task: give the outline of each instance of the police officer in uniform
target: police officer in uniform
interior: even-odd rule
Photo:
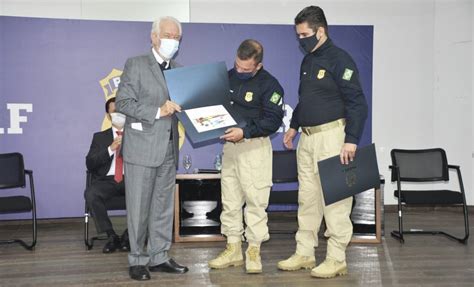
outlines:
[[[290,128],[284,136],[284,145],[291,150],[293,146],[292,142],[299,128],[303,131],[298,144],[297,153],[299,187],[298,230],[296,236],[296,251],[289,259],[278,262],[278,268],[284,270],[312,269],[311,276],[321,278],[329,278],[348,273],[345,258],[345,250],[352,236],[352,225],[350,219],[352,198],[348,198],[325,207],[317,165],[318,161],[334,156],[339,155],[342,163],[347,164],[354,158],[367,115],[367,104],[360,85],[357,67],[349,54],[335,45],[328,36],[328,28],[323,10],[315,6],[310,6],[303,9],[295,18],[296,31],[299,37],[300,44],[307,54],[302,61],[300,73],[299,100],[292,117]],[[327,225],[326,235],[328,239],[326,259],[314,269],[315,264],[314,247],[318,247],[318,233],[323,216]]]
[[[235,67],[228,72],[230,84],[231,100],[236,111],[246,119],[246,126],[242,128],[229,128],[221,138],[226,141],[223,148],[222,170],[221,185],[223,210],[221,214],[221,231],[227,238],[226,249],[216,258],[208,262],[211,268],[223,268],[242,265],[244,262],[242,253],[241,242],[244,231],[242,219],[242,208],[245,203],[245,236],[248,242],[245,264],[247,273],[262,273],[262,267],[260,253],[260,246],[261,242],[269,239],[266,209],[268,205],[270,191],[272,184],[272,148],[269,136],[277,131],[282,123],[283,113],[283,89],[277,80],[263,68],[263,46],[255,40],[249,39],[242,42],[237,51],[237,56],[235,60]]]

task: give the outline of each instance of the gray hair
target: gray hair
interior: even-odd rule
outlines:
[[[182,30],[181,23],[175,18],[171,16],[163,16],[165,17],[161,17],[153,22],[151,33],[155,32],[158,36],[160,32],[160,24],[165,21],[169,21],[173,22],[178,26],[179,34],[182,35]]]

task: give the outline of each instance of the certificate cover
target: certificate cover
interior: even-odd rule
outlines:
[[[370,189],[380,187],[380,179],[376,155],[375,149],[375,145],[372,144],[357,150],[354,160],[347,165],[341,164],[339,155],[317,162],[318,165],[321,183],[324,196],[325,204],[329,205],[338,201]]]
[[[182,107],[182,112],[176,115],[185,128],[186,134],[193,145],[198,146],[212,143],[218,140],[229,127],[238,126],[242,127],[246,124],[241,116],[233,110],[230,98],[228,76],[227,69],[224,62],[213,63],[177,68],[165,71],[164,74],[167,84],[171,100]]]

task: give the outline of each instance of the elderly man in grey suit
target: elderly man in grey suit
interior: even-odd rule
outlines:
[[[148,54],[127,59],[117,94],[116,109],[127,116],[122,143],[122,151],[126,176],[126,189],[127,218],[130,241],[130,252],[128,257],[130,277],[135,280],[150,280],[150,272],[186,273],[188,268],[178,264],[167,254],[171,246],[176,169],[178,160],[178,137],[177,120],[174,113],[182,111],[180,106],[170,100],[166,83],[163,74],[164,70],[176,67],[177,63],[172,59],[178,48],[182,33],[181,24],[174,17],[164,17],[154,23],[151,32],[152,49]],[[147,251],[144,245],[148,234]]]

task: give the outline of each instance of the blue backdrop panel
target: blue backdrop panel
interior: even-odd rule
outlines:
[[[128,57],[146,53],[150,50],[150,35],[151,23],[138,22],[69,20],[29,18],[0,16],[0,153],[19,151],[24,154],[26,167],[34,171],[39,218],[82,217],[84,203],[83,196],[85,181],[85,156],[88,152],[93,133],[100,130],[104,116],[105,98],[114,92],[118,83],[118,77],[113,77],[114,73],[119,73]],[[259,40],[264,46],[264,67],[279,80],[285,91],[286,117],[280,132],[273,136],[272,141],[274,150],[283,150],[282,137],[297,101],[299,67],[303,57],[292,25],[199,24],[187,23],[183,25],[183,39],[176,60],[184,65],[202,64],[223,60],[230,69],[233,65],[236,50],[242,39],[253,38]],[[371,111],[372,91],[373,26],[330,26],[330,35],[335,44],[347,50],[353,57],[360,71],[360,79]],[[193,168],[213,168],[213,157],[223,149],[220,143],[193,149],[186,138],[180,152],[192,156]],[[371,143],[371,113],[369,113],[361,145]],[[0,215],[0,219],[23,218],[22,215]],[[18,121],[22,133],[15,133],[14,127]]]

